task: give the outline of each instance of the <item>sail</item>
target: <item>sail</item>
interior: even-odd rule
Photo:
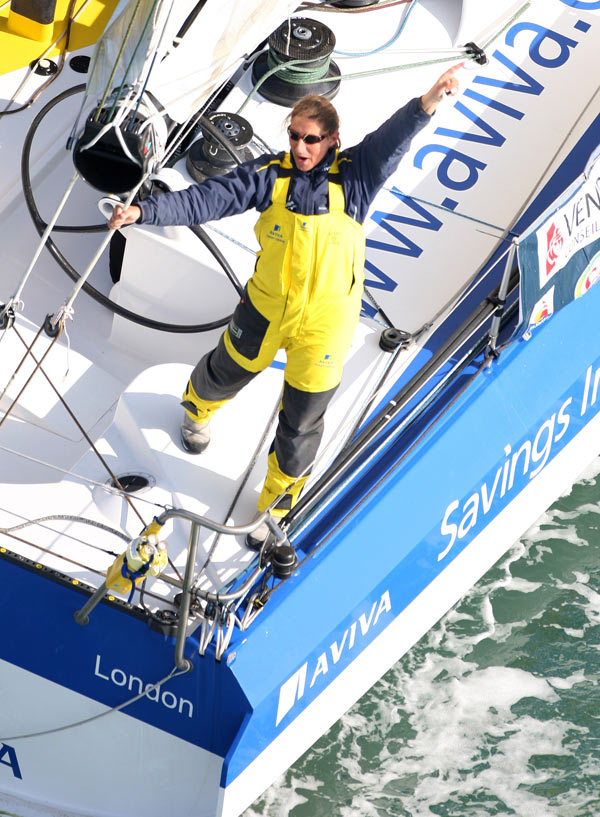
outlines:
[[[600,146],[592,155],[584,171],[552,206],[524,233],[519,242],[518,256],[521,275],[519,324],[515,332],[516,337],[528,334],[562,307],[585,294],[600,277]]]
[[[99,97],[124,84],[131,87],[146,85],[174,121],[183,122],[209,98],[233,73],[245,56],[253,52],[295,9],[296,3],[290,0],[155,0],[131,0],[108,28],[98,43],[93,57],[88,85],[88,94]],[[185,36],[178,40],[181,29],[185,27]]]

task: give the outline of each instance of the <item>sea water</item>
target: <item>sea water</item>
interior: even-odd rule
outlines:
[[[600,458],[587,470],[569,492],[553,505],[477,585],[243,816],[248,817],[487,817],[492,814],[522,817],[599,817],[600,805]]]

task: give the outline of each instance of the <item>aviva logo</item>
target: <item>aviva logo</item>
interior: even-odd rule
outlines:
[[[280,690],[276,721],[276,727],[285,716],[304,695],[309,680],[308,688],[312,689],[317,683],[321,682],[330,671],[330,667],[338,663],[341,657],[354,648],[358,637],[361,640],[376,626],[382,614],[391,612],[390,592],[386,590],[378,601],[373,602],[368,615],[364,613],[345,630],[340,641],[334,641],[327,650],[319,655],[313,665],[309,665],[308,661],[281,686]]]

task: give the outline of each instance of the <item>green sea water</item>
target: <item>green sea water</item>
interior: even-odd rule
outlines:
[[[600,459],[537,522],[480,581],[477,585],[243,816],[248,817],[487,817],[492,814],[522,817],[599,817],[600,805]]]

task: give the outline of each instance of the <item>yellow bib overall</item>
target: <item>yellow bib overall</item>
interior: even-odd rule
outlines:
[[[287,153],[280,163],[282,173],[273,186],[272,203],[259,217],[255,230],[260,247],[254,272],[218,348],[196,367],[184,396],[185,407],[195,421],[205,421],[235,392],[234,375],[226,376],[227,362],[219,368],[224,350],[243,373],[239,379],[240,388],[255,374],[270,365],[278,349],[286,349],[285,385],[279,427],[269,459],[268,473],[258,504],[259,510],[265,510],[294,483],[288,494],[290,501],[281,503],[275,514],[284,515],[296,501],[314,458],[322,432],[322,418],[327,404],[341,379],[343,365],[359,318],[363,288],[365,243],[363,227],[344,212],[344,197],[338,174],[337,156],[331,168],[328,184],[329,212],[317,215],[296,214],[286,207],[292,167]],[[218,369],[219,383],[229,380],[222,399],[203,399],[202,393],[210,390],[210,398],[218,396],[214,384],[207,390],[203,386],[208,358],[211,371]]]

